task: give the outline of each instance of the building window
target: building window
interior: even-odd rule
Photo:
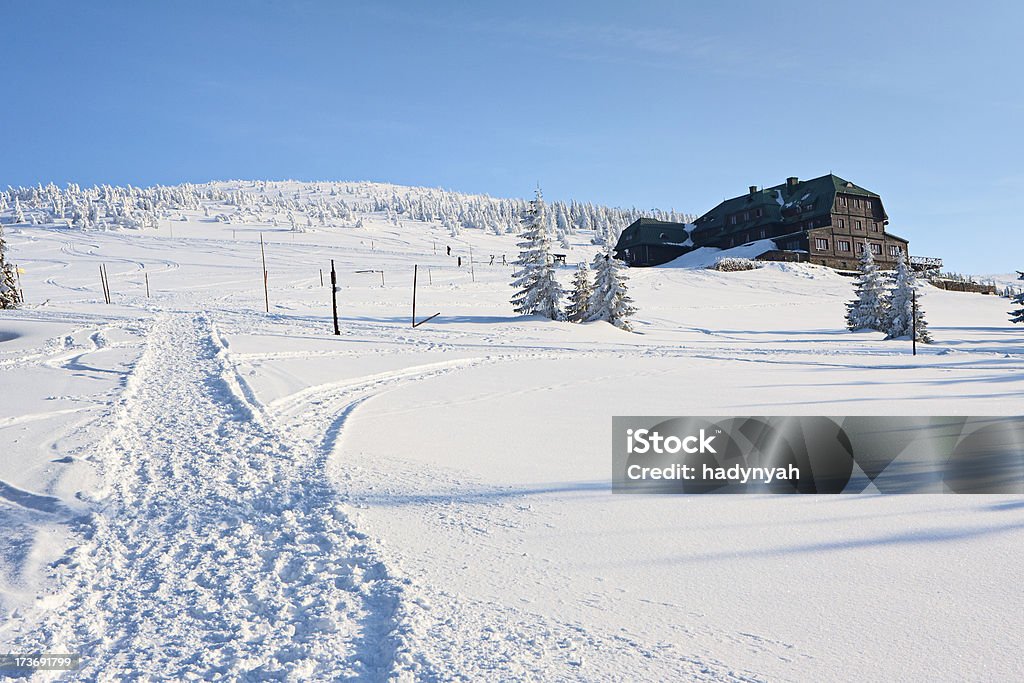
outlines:
[[[843,218],[839,218],[838,221],[838,227],[841,229],[845,229],[845,221]]]
[[[757,217],[762,217],[763,213],[763,209],[759,208],[755,211],[756,218]]]
[[[882,252],[881,245],[876,243],[871,243],[870,246],[871,251],[873,254],[880,255]]]
[[[845,196],[840,196],[839,201],[840,199],[840,204],[843,206],[847,206],[847,197]]]
[[[730,217],[730,224],[735,225],[737,222],[737,216],[734,215]]]
[[[857,230],[861,230],[863,229],[863,225],[861,220],[856,220],[855,223],[855,229]]]
[[[766,237],[766,230],[767,229],[763,228],[759,230],[759,239],[765,239]]]
[[[846,240],[838,240],[837,244],[838,246],[838,250],[843,252],[847,252],[851,251],[851,243]]]
[[[877,222],[873,222],[872,225],[872,229],[874,232],[878,232],[879,230],[879,225]]]
[[[889,245],[889,256],[896,257],[901,251],[900,247],[896,245]]]
[[[818,250],[828,250],[828,240],[825,238],[815,238],[815,248]]]
[[[858,247],[857,251],[859,254],[863,254],[865,249],[864,243],[860,242],[862,243],[858,243]]]
[[[853,202],[853,207],[859,209],[860,207],[860,200],[858,199],[854,199]]]
[[[743,214],[743,220],[745,221],[749,221],[750,219],[750,215],[749,211],[745,211]]]

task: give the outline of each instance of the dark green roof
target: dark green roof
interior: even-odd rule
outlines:
[[[682,245],[688,241],[690,236],[689,229],[692,225],[662,221],[649,218],[640,218],[623,230],[616,246],[617,251],[645,244],[650,245]]]
[[[735,197],[724,201],[695,221],[694,239],[697,243],[736,231],[745,230],[767,224],[796,223],[829,215],[832,211],[836,195],[840,193],[878,198],[878,195],[832,174],[816,178],[797,182],[791,187],[788,182]],[[735,225],[727,224],[727,218],[738,213],[741,219]],[[742,221],[742,216],[749,211],[750,218]],[[761,217],[756,216],[757,209],[761,209]]]

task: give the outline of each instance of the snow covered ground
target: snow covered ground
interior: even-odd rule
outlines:
[[[516,237],[466,229],[456,239],[438,225],[365,214],[362,227],[324,227],[302,233],[253,221],[224,223],[194,211],[151,230],[84,231],[50,226],[4,226],[29,305],[0,317],[0,584],[0,651],[79,652],[84,679],[166,678],[490,680],[1014,680],[1023,669],[1024,595],[1020,587],[1024,500],[1005,496],[612,496],[611,415],[818,414],[1020,415],[1024,393],[1024,329],[1007,323],[1007,299],[931,289],[922,297],[936,342],[911,358],[907,343],[842,329],[851,280],[817,267],[781,263],[737,274],[674,266],[630,271],[636,335],[600,323],[575,325],[512,315],[508,282]],[[331,334],[329,288],[320,285],[332,258],[338,268],[341,336]],[[583,232],[573,236],[563,280],[596,250]],[[418,316],[441,315],[416,329],[410,326],[412,265],[419,264]],[[271,311],[265,313],[259,236],[265,241]],[[97,271],[108,269],[113,303],[104,304]]]

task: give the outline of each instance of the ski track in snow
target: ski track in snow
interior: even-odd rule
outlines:
[[[763,681],[751,672],[737,671],[719,662],[687,655],[670,642],[645,643],[625,632],[611,633],[492,602],[485,602],[405,580],[402,633],[405,649],[392,674],[405,674],[422,681],[477,680],[527,681],[542,680],[621,681],[626,673],[638,680]],[[502,353],[423,364],[347,380],[311,386],[269,404],[260,419],[276,421],[279,429],[293,431],[293,441],[322,439],[314,445],[326,459],[341,448],[342,434],[354,411],[366,401],[411,382],[437,378],[455,372],[491,364],[529,359],[553,359],[593,355],[588,353],[534,352],[517,354]],[[490,528],[525,525],[528,508],[508,503],[485,503],[460,509],[450,516],[445,505],[423,511],[470,532],[486,534]],[[377,469],[341,466],[342,472],[331,472],[350,482],[368,478],[387,488],[397,485],[414,492],[422,475],[403,475],[401,467],[384,467],[385,479]],[[463,485],[440,472],[429,473],[436,485],[451,487],[453,494]],[[236,379],[245,395],[253,395],[236,369]]]
[[[63,562],[64,591],[39,602],[43,612],[36,627],[17,640],[21,651],[80,652],[84,668],[75,675],[90,681],[150,677],[177,679],[307,680],[312,678],[387,677],[401,659],[401,582],[394,580],[338,505],[334,490],[324,481],[323,458],[301,445],[288,444],[253,415],[254,407],[232,390],[222,348],[210,321],[202,315],[176,314],[159,316],[116,412],[116,424],[96,456],[106,484],[81,541]]]

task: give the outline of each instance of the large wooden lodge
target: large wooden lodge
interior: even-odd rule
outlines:
[[[867,244],[881,268],[892,268],[899,251],[909,257],[908,240],[887,231],[888,218],[879,195],[832,174],[813,179],[802,181],[795,177],[788,178],[784,184],[762,189],[751,185],[747,193],[724,201],[691,224],[672,223],[643,218],[624,229],[616,246],[616,256],[632,266],[650,266],[662,264],[700,247],[730,248],[769,239],[758,259],[807,262],[844,270],[855,270],[861,252]]]

